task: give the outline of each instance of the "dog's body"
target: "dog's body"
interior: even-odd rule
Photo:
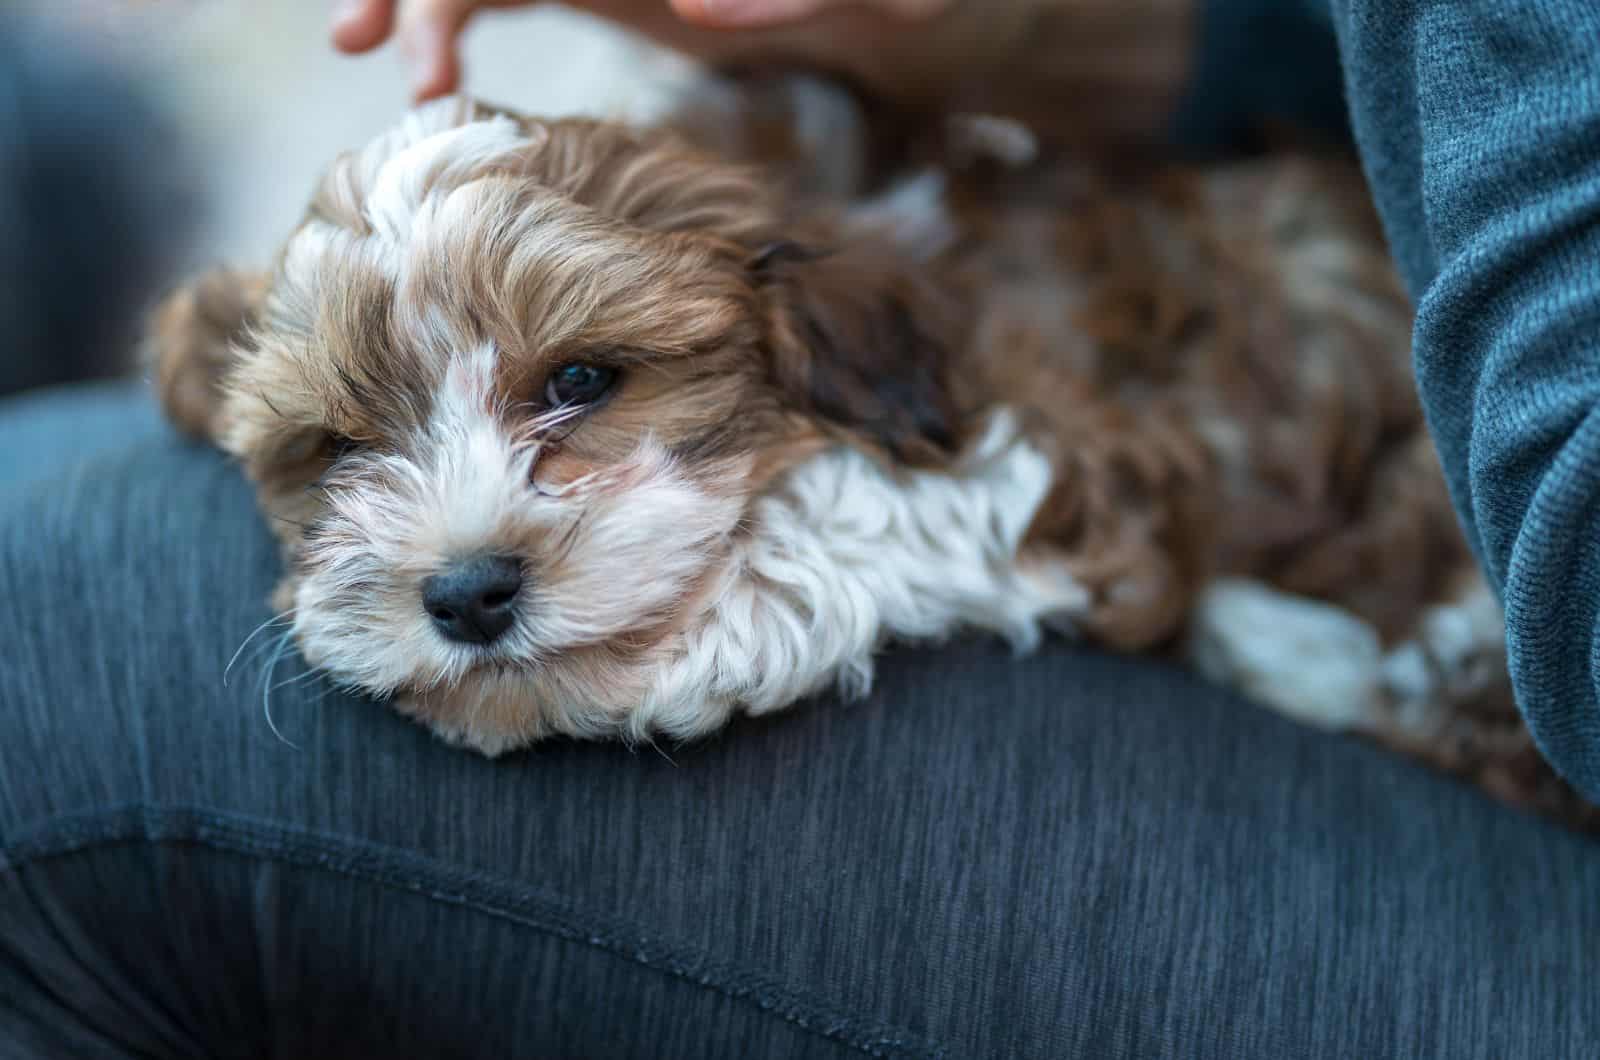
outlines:
[[[1052,627],[1128,652],[1177,647],[1209,674],[1296,718],[1369,734],[1474,777],[1506,797],[1585,822],[1589,812],[1541,764],[1506,691],[1499,612],[1464,547],[1414,399],[1408,361],[1410,318],[1356,174],[1343,163],[1290,157],[1208,169],[1120,172],[1058,159],[1023,161],[994,126],[939,140],[931,168],[873,158],[882,141],[843,93],[805,79],[713,90],[664,131],[517,119],[453,102],[434,106],[332,170],[271,278],[214,277],[173,299],[158,326],[162,383],[173,417],[242,458],[284,540],[290,569],[281,594],[306,657],[337,680],[394,701],[449,738],[492,754],[553,734],[691,737],[832,687],[861,690],[884,642],[990,630],[1026,648]]]

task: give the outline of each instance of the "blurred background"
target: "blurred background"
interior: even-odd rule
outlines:
[[[336,54],[328,43],[326,0],[0,0],[0,395],[135,371],[135,349],[149,305],[184,273],[213,263],[266,264],[297,219],[319,171],[341,150],[357,146],[395,121],[409,102],[399,58],[391,48],[356,59]],[[466,90],[487,100],[538,113],[649,116],[685,69],[677,60],[588,17],[551,6],[477,18],[466,39]]]

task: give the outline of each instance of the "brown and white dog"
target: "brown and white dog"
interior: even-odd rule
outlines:
[[[524,118],[457,99],[422,107],[386,136],[334,163],[270,275],[214,273],[174,296],[157,318],[158,380],[171,417],[242,460],[284,545],[288,570],[278,594],[306,660],[339,683],[386,698],[448,739],[492,755],[552,735],[691,738],[827,689],[862,692],[884,643],[987,630],[1025,649],[1056,629],[1123,651],[1180,650],[1206,673],[1299,720],[1368,734],[1474,778],[1504,797],[1581,822],[1590,812],[1543,766],[1506,692],[1500,614],[1461,540],[1414,396],[1408,366],[1410,316],[1356,173],[1341,162],[1289,157],[1202,169],[1116,170],[1028,154],[1003,127],[953,122],[932,153],[882,136],[842,90],[800,78],[716,85],[660,127]]]

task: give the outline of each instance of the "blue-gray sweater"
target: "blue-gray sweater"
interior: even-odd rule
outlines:
[[[1336,33],[1350,123],[1396,259],[1417,307],[1413,352],[1420,393],[1468,539],[1505,604],[1511,672],[1523,714],[1547,759],[1589,798],[1600,800],[1600,0],[1321,0],[1210,0],[1199,68],[1205,95],[1224,84],[1224,107],[1208,105],[1196,127],[1213,139],[1227,116],[1248,117],[1248,109],[1297,109],[1313,122],[1331,112],[1303,87],[1319,83],[1314,51],[1295,44],[1319,16]]]

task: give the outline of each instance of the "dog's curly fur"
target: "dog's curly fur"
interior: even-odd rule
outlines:
[[[536,121],[451,99],[333,165],[270,275],[216,274],[175,296],[157,321],[159,380],[174,419],[236,455],[258,484],[289,561],[280,596],[307,659],[341,682],[386,697],[448,737],[492,754],[552,734],[691,737],[719,727],[734,711],[773,711],[826,687],[863,688],[882,642],[987,629],[1028,647],[1050,627],[1123,651],[1182,651],[1206,672],[1295,717],[1368,734],[1474,778],[1501,796],[1586,824],[1593,815],[1541,763],[1505,689],[1499,612],[1463,546],[1413,393],[1407,358],[1411,317],[1356,173],[1344,161],[1288,156],[1206,168],[1118,167],[1029,154],[989,126],[951,121],[928,139],[880,136],[843,91],[804,78],[710,84],[672,120],[649,130],[584,120]],[[442,638],[420,602],[420,583],[464,556],[513,556],[525,574],[512,629],[488,645]],[[580,408],[545,400],[551,371],[573,363],[620,373],[613,392]]]

